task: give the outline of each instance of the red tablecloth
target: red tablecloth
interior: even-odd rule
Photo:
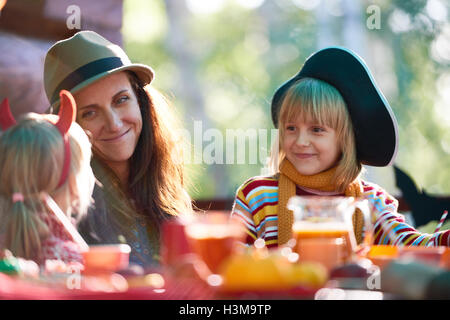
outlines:
[[[125,300],[136,300],[140,299],[157,300],[183,300],[187,299],[194,300],[200,300],[213,299],[215,294],[214,290],[204,285],[192,280],[186,279],[174,281],[170,280],[166,281],[166,285],[161,289],[156,289],[149,287],[130,288],[123,292],[99,292],[76,289],[69,290],[59,286],[54,286],[39,284],[36,283],[0,273],[0,299],[31,300],[54,300],[69,299],[73,300],[82,299],[105,299],[112,300],[116,299]]]

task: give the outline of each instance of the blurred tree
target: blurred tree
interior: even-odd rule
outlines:
[[[445,151],[442,145],[446,136],[445,132],[449,132],[449,125],[436,116],[436,105],[440,94],[437,89],[437,81],[444,75],[449,73],[450,56],[447,55],[448,60],[444,63],[437,61],[432,54],[433,44],[441,34],[450,26],[447,18],[441,21],[433,18],[433,10],[439,7],[446,17],[449,5],[438,0],[418,1],[392,1],[391,5],[383,7],[382,13],[384,17],[383,32],[376,32],[375,36],[381,39],[388,47],[392,48],[394,60],[394,71],[396,76],[398,91],[390,100],[399,121],[400,139],[400,147],[396,164],[401,167],[411,175],[419,186],[424,188],[433,193],[450,193],[450,159],[449,150]],[[447,38],[443,46],[450,51],[450,38]],[[450,112],[448,99],[447,101],[447,113]],[[446,90],[450,90],[448,83]]]

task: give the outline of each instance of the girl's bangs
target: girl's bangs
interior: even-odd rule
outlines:
[[[322,81],[314,79],[309,79],[305,78],[293,85],[287,92],[282,104],[279,117],[279,127],[282,131],[282,124],[296,122],[297,120],[308,121],[321,125],[325,125],[339,132],[345,125],[346,113],[346,107],[342,97],[336,89],[330,85]]]

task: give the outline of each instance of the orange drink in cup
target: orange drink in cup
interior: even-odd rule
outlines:
[[[323,229],[316,227],[315,229],[311,229],[303,224],[301,223],[294,223],[293,230],[294,239],[296,240],[296,244],[295,249],[300,257],[300,261],[313,261],[322,263],[328,270],[330,270],[337,266],[341,265],[350,260],[353,250],[352,241],[351,243],[349,230],[338,226]]]
[[[370,260],[371,260],[373,264],[377,266],[382,270],[390,263],[394,260],[398,258],[399,254],[399,247],[391,245],[372,245],[366,256]]]
[[[299,255],[299,261],[304,261],[308,260],[322,263],[330,270],[335,267],[350,261],[357,246],[353,229],[352,216],[357,206],[361,202],[351,197],[329,196],[330,197],[314,196],[293,196],[288,203],[288,208],[294,211],[293,236],[296,241],[295,249]],[[365,209],[362,205],[361,208],[363,214],[367,215],[368,205]]]
[[[296,250],[300,257],[300,261],[305,262],[305,261],[318,262],[320,263],[330,271],[334,268],[341,265],[345,263],[346,257],[344,242],[342,238],[304,238],[299,241],[297,245]]]
[[[350,233],[347,229],[337,226],[330,226],[330,228],[321,228],[311,229],[307,226],[301,223],[294,223],[293,230],[294,239],[296,240],[296,244],[295,249],[300,257],[300,261],[313,261],[321,263],[329,270],[341,265],[350,260],[353,252],[353,247]]]
[[[212,273],[219,273],[222,264],[233,252],[236,246],[239,241],[244,241],[245,236],[245,232],[241,223],[230,219],[228,214],[216,213],[199,214],[193,218],[193,220],[186,224],[185,228],[187,237],[192,251],[202,259],[208,267]]]

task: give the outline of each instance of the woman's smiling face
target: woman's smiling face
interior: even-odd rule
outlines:
[[[299,119],[284,124],[284,135],[282,143],[282,147],[287,159],[291,162],[300,174],[305,175],[313,175],[324,171],[336,165],[340,158],[341,152],[337,138],[336,131],[328,126],[317,124],[308,118],[306,119]]]
[[[89,131],[91,136],[93,146],[97,153],[106,163],[111,162],[119,163],[129,160],[133,154],[142,130],[142,117],[137,98],[132,88],[128,77],[125,72],[119,72],[108,76],[82,89],[74,95],[77,105],[77,121],[83,129]]]

